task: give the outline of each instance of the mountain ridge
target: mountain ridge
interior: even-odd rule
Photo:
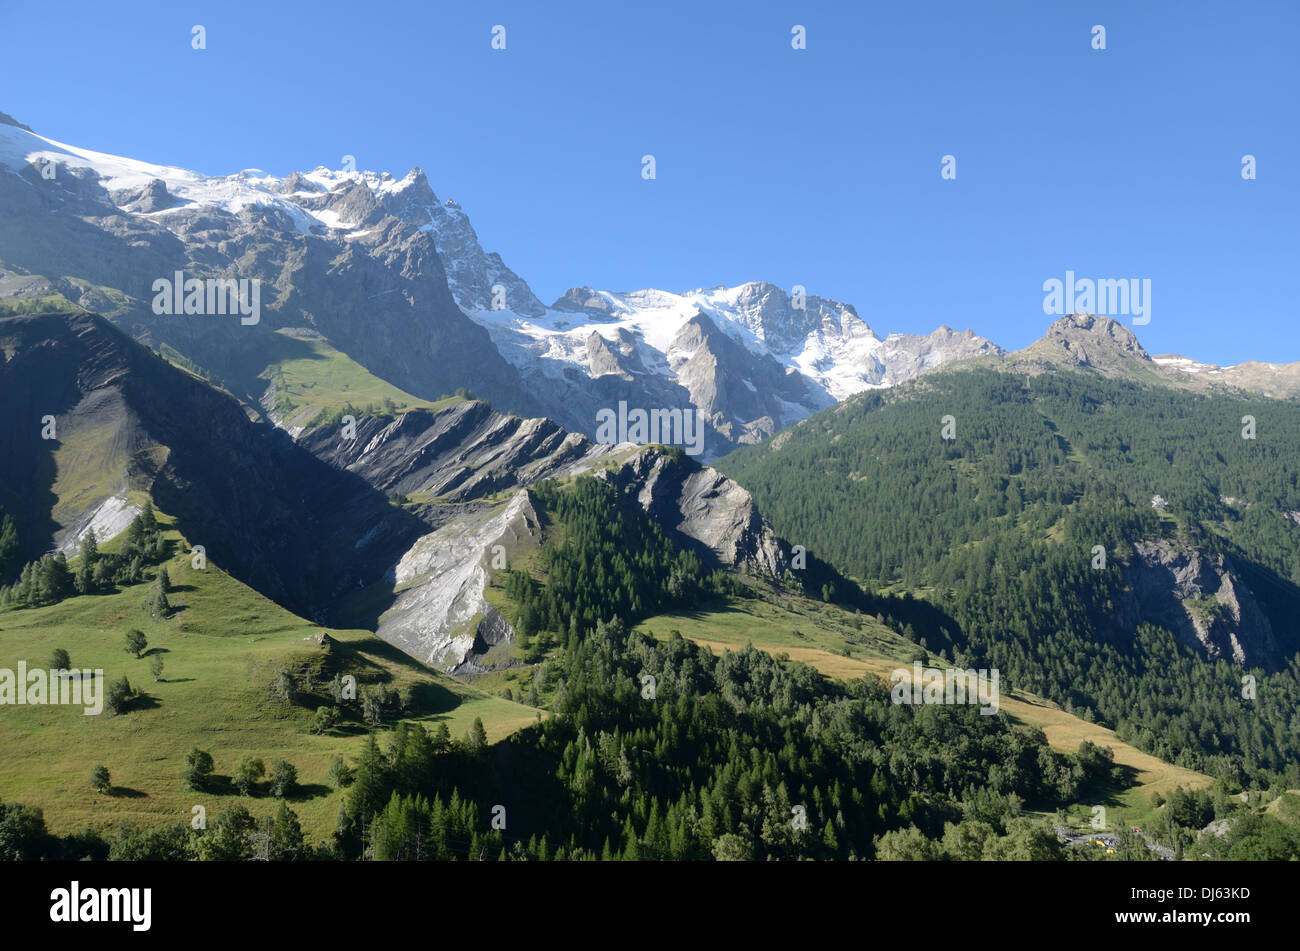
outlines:
[[[331,345],[386,381],[427,400],[464,386],[518,412],[549,415],[568,429],[595,435],[597,411],[626,398],[632,406],[698,407],[711,431],[707,457],[769,434],[863,387],[891,385],[958,357],[999,351],[995,344],[971,334],[892,335],[879,340],[851,306],[759,282],[680,295],[656,291],[587,294],[607,305],[604,315],[592,314],[567,293],[548,309],[496,253],[486,251],[458,203],[439,200],[418,166],[399,179],[385,173],[315,169],[278,178],[251,170],[219,177],[95,152],[48,139],[15,124],[0,126],[0,200],[17,211],[0,230],[0,301],[55,295],[121,323],[149,345],[165,344],[222,378],[257,379],[261,333],[304,326],[324,334]],[[148,308],[153,280],[180,271],[189,276],[241,277],[262,281],[266,314],[252,330],[154,315]],[[621,388],[600,377],[601,357],[588,347],[627,349],[639,366]],[[702,314],[726,335],[692,334],[687,324]],[[240,396],[257,407],[265,392],[253,391]],[[575,327],[578,314],[596,319]]]

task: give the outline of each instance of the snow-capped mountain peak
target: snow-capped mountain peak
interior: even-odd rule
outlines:
[[[926,336],[891,335],[882,339],[850,304],[759,281],[674,292],[650,288],[621,292],[574,286],[548,307],[496,253],[485,251],[465,211],[454,200],[440,201],[418,166],[399,178],[386,172],[321,167],[277,177],[252,168],[219,177],[79,148],[44,137],[14,123],[0,122],[0,163],[34,186],[53,176],[73,188],[46,189],[51,201],[109,231],[162,229],[206,261],[231,269],[222,249],[233,235],[265,248],[254,236],[263,234],[276,245],[322,239],[328,247],[364,247],[374,266],[394,267],[397,259],[384,249],[395,236],[403,245],[427,235],[442,266],[440,275],[420,267],[418,242],[408,247],[403,276],[444,278],[454,304],[487,332],[499,355],[517,371],[533,404],[568,428],[592,434],[597,412],[621,399],[639,407],[694,407],[703,411],[715,436],[708,455],[720,454],[735,444],[757,440],[861,390],[897,384],[952,359],[1001,351],[987,339],[942,329]],[[320,312],[318,301],[310,311],[313,322],[358,322],[363,314]],[[393,289],[365,292],[366,302]],[[138,225],[113,223],[114,212]],[[133,286],[127,296],[141,300],[141,289]],[[417,312],[430,302],[410,298]],[[274,268],[273,254],[262,263]]]
[[[768,282],[750,282],[738,285],[703,288],[677,293],[652,288],[618,293],[583,287],[572,287],[541,314],[521,315],[508,305],[498,309],[477,307],[467,300],[461,306],[491,332],[508,359],[522,369],[562,376],[564,368],[545,365],[553,360],[582,367],[589,361],[588,342],[593,334],[624,347],[630,339],[643,348],[642,364],[671,369],[688,357],[679,338],[687,323],[702,315],[754,359],[773,362],[809,382],[809,400],[795,402],[775,420],[780,425],[791,423],[824,404],[869,388],[893,385],[949,360],[1001,351],[995,345],[970,333],[961,335],[944,328],[926,337],[897,335],[881,340],[849,304],[813,295],[796,295]]]

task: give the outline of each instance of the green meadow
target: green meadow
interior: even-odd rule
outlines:
[[[395,413],[411,409],[440,407],[456,400],[452,398],[436,401],[420,399],[377,377],[360,364],[333,347],[324,338],[297,336],[280,331],[271,338],[266,355],[269,364],[259,376],[274,383],[276,408],[283,416],[285,426],[307,426],[316,416],[343,410],[348,405],[360,409],[389,406]]]
[[[341,795],[326,780],[334,757],[355,758],[367,732],[356,714],[325,736],[311,734],[312,707],[274,698],[270,685],[281,668],[351,672],[360,686],[383,683],[396,691],[409,686],[413,700],[406,719],[431,728],[445,722],[456,739],[466,735],[475,718],[481,718],[492,742],[536,720],[539,711],[489,694],[422,665],[366,631],[326,629],[293,615],[208,563],[204,571],[193,568],[187,547],[162,514],[158,515],[175,554],[165,562],[173,587],[171,617],[152,619],[146,606],[151,581],[108,594],[78,596],[48,607],[0,612],[0,668],[47,667],[52,650],[65,648],[74,668],[102,669],[107,683],[124,676],[146,695],[127,713],[90,716],[73,706],[0,706],[0,798],[41,807],[51,831],[65,835],[88,826],[108,830],[124,822],[144,826],[191,818],[193,806],[204,805],[209,818],[237,801],[256,815],[270,814],[277,804],[263,789],[243,798],[224,781],[244,755],[260,757],[268,769],[281,758],[296,766],[301,792],[289,799],[309,838],[320,841],[333,831]],[[197,745],[215,760],[215,793],[187,790],[182,776],[186,752]],[[87,781],[96,764],[109,768],[113,787],[108,795],[96,793]],[[149,646],[139,660],[124,649],[125,632],[133,628],[145,633]],[[163,658],[162,679],[155,681],[149,666],[154,655]],[[381,746],[393,722],[379,728]],[[315,694],[327,698],[323,675]],[[322,630],[329,635],[326,647],[315,640]]]

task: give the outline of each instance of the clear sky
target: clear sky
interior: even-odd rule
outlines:
[[[1151,279],[1151,322],[1135,329],[1146,348],[1224,364],[1249,359],[1300,361],[1300,237],[1300,4],[1291,0],[1075,2],[1071,0],[956,0],[952,2],[482,2],[289,2],[11,3],[0,18],[0,109],[58,141],[216,175],[255,167],[276,175],[343,161],[396,175],[420,165],[439,196],[459,200],[481,236],[548,303],[572,285],[676,290],[761,279],[850,302],[878,333],[969,327],[1011,349],[1028,344],[1045,329],[1043,281],[1066,276]],[[940,179],[942,156],[956,157],[956,180]],[[641,157],[654,154],[658,178],[643,181]],[[206,27],[207,50],[190,48],[194,24]],[[807,50],[790,48],[795,24],[806,26]],[[1257,180],[1241,179],[1245,154],[1257,157]],[[496,24],[506,26],[506,50],[490,48]],[[1091,48],[1097,24],[1106,27],[1106,50]]]

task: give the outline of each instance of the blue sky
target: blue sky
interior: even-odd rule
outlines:
[[[279,175],[355,156],[359,167],[403,173],[422,166],[439,196],[461,202],[488,250],[496,250],[548,303],[571,285],[679,290],[762,279],[850,302],[878,333],[969,327],[1011,349],[1028,344],[1045,329],[1042,282],[1072,270],[1080,277],[1151,279],[1151,323],[1135,329],[1146,348],[1224,364],[1250,359],[1300,362],[1300,308],[1292,286],[1300,275],[1300,109],[1300,3],[915,1],[901,4],[788,2],[594,2],[222,3],[6,4],[0,60],[0,107],[51,139],[217,175],[252,166]],[[193,24],[207,27],[207,50],[190,49]],[[641,179],[641,156],[656,156],[657,180]],[[1240,177],[1244,154],[1256,155],[1258,180]],[[956,156],[957,179],[940,180],[943,155]],[[794,24],[807,28],[807,50],[790,49]],[[506,51],[491,50],[493,25],[506,26]],[[1106,26],[1106,51],[1091,49],[1093,25]]]

